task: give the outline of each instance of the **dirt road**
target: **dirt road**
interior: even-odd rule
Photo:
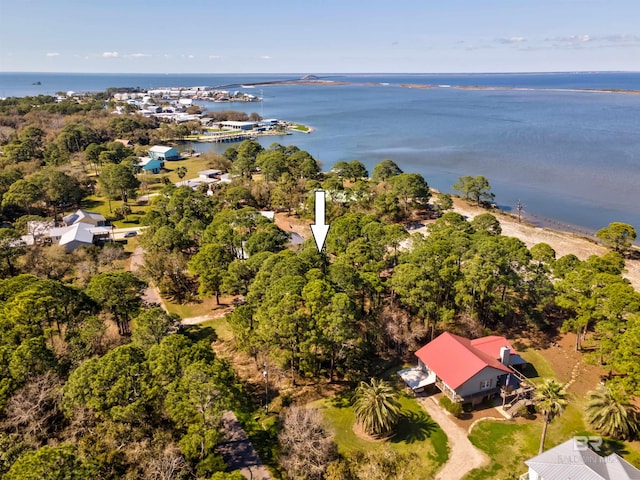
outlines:
[[[470,471],[475,468],[479,468],[489,461],[488,457],[474,446],[469,440],[467,436],[467,432],[455,423],[452,419],[437,403],[434,397],[418,397],[418,401],[434,421],[438,423],[448,438],[449,452],[449,458],[440,471],[436,475],[436,480],[458,480],[462,478]]]

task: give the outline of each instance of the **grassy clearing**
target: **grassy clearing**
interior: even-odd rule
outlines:
[[[537,454],[541,430],[540,425],[532,423],[522,424],[486,421],[476,425],[469,437],[470,441],[481,450],[488,454],[491,460],[490,464],[482,468],[473,470],[465,476],[465,480],[482,480],[517,479],[519,475],[525,472],[527,468],[523,462]]]
[[[166,172],[159,174],[158,177],[168,177],[172,184],[181,181],[176,172],[176,169],[181,166],[185,167],[187,169],[187,173],[183,180],[193,178],[198,176],[198,172],[210,168],[208,159],[201,157],[190,157],[182,160],[172,161],[165,161],[165,168]]]
[[[211,328],[216,332],[217,338],[223,341],[229,341],[233,340],[233,333],[227,321],[224,317],[220,317],[206,321],[198,325],[201,328]]]
[[[398,424],[396,434],[390,439],[386,441],[369,441],[356,435],[353,429],[355,421],[355,415],[348,398],[340,396],[318,401],[312,404],[322,410],[326,419],[335,430],[335,439],[340,454],[346,456],[358,451],[369,451],[389,447],[400,453],[406,454],[411,453],[417,455],[414,470],[414,478],[430,478],[448,458],[448,447],[446,435],[434,421],[427,415],[414,398],[402,394],[401,401],[403,412],[403,417]]]
[[[178,314],[182,318],[186,318],[202,316],[211,314],[213,309],[212,301],[209,298],[201,302],[181,304],[173,303],[167,300],[165,302],[170,313]]]
[[[527,350],[519,353],[526,361],[533,365],[538,376],[533,376],[530,380],[534,383],[540,383],[548,378],[556,378],[556,374],[550,362],[541,354],[539,352],[532,349]]]
[[[469,437],[473,444],[488,454],[491,459],[491,464],[483,468],[474,470],[466,476],[464,480],[501,479],[511,479],[526,471],[523,461],[537,455],[542,428],[542,420],[539,416],[534,420],[522,420],[518,422],[483,422],[476,426]],[[569,395],[569,405],[549,426],[545,443],[545,449],[549,449],[577,435],[598,435],[591,430],[584,418],[584,410],[586,399],[582,396]],[[520,353],[522,357],[533,364],[538,376],[531,379],[535,384],[547,378],[558,379],[552,364],[539,352],[531,349]],[[605,440],[607,448],[605,455],[615,451],[632,464],[640,467],[640,442],[620,442]]]
[[[133,212],[127,218],[120,220],[114,220],[114,211],[119,207],[123,206],[124,202],[120,200],[111,200],[110,205],[108,199],[97,195],[93,195],[86,198],[81,204],[81,208],[103,215],[106,219],[111,221],[112,225],[116,228],[123,228],[139,226],[139,218],[144,215],[149,208],[144,205],[138,205],[134,202],[129,202],[129,206]]]

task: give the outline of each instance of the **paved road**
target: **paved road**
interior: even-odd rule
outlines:
[[[254,448],[239,423],[233,412],[229,411],[222,416],[222,424],[225,440],[219,444],[217,448],[227,465],[230,471],[239,470],[246,479],[253,480],[273,480],[268,470],[262,463]]]
[[[145,227],[133,227],[113,228],[112,235],[114,240],[125,240],[128,238],[123,236],[129,232],[135,232],[138,236],[148,227],[144,226]]]
[[[434,397],[418,397],[418,401],[436,423],[437,422],[448,437],[449,450],[449,458],[442,468],[436,476],[436,480],[460,480],[471,470],[482,466],[489,461],[488,457],[474,446],[467,437],[467,432],[455,423],[450,416],[436,401]]]

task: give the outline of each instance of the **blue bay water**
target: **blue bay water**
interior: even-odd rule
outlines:
[[[423,174],[431,186],[447,192],[460,175],[484,175],[490,180],[498,205],[512,210],[519,199],[525,204],[526,219],[560,228],[572,226],[590,233],[614,221],[629,223],[640,229],[640,95],[567,91],[574,89],[613,89],[640,90],[640,73],[547,74],[399,75],[326,75],[328,79],[350,83],[343,85],[280,85],[260,86],[245,91],[264,96],[263,104],[205,104],[209,109],[235,109],[307,124],[315,129],[315,133],[260,138],[265,147],[274,142],[297,145],[319,159],[328,170],[336,161],[358,159],[370,169],[382,159],[391,158],[404,170]],[[117,86],[142,87],[243,84],[301,77],[297,75],[167,75],[0,74],[0,96],[94,90]],[[448,88],[419,89],[403,88],[401,84],[466,85],[526,88],[535,90],[468,90]],[[199,144],[198,149],[223,151],[229,145]],[[38,80],[43,85],[30,85]]]

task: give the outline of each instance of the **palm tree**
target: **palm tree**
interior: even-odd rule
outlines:
[[[619,439],[628,439],[639,431],[639,420],[637,408],[629,403],[624,399],[617,396],[604,386],[601,386],[596,390],[587,393],[588,402],[585,408],[588,420],[594,428],[604,435]]]
[[[539,451],[541,454],[544,450],[544,444],[548,426],[555,416],[559,415],[563,411],[567,404],[567,394],[562,384],[553,379],[547,379],[543,384],[538,387],[535,399],[536,403],[536,409],[543,417],[544,422],[543,427]]]
[[[361,382],[355,393],[354,411],[357,419],[367,433],[375,435],[380,435],[388,433],[392,430],[400,416],[401,408],[398,395],[390,383],[372,378],[370,383]]]
[[[186,176],[187,172],[187,171],[186,167],[182,166],[180,166],[176,168],[176,173],[180,180],[181,180]]]

